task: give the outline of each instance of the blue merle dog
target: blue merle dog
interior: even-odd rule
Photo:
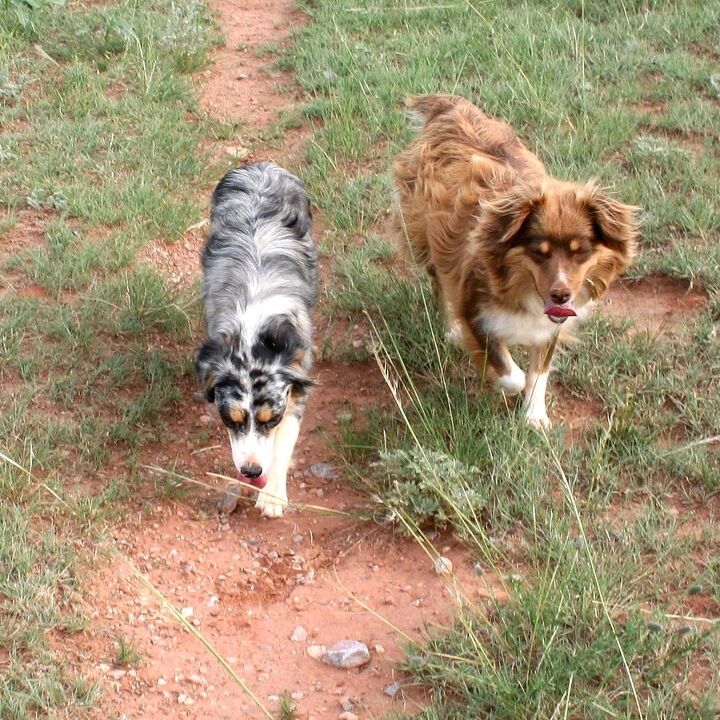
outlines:
[[[318,277],[317,254],[311,235],[311,214],[308,193],[299,179],[271,162],[263,162],[228,171],[212,194],[211,229],[202,257],[204,284],[203,292],[207,338],[197,353],[196,372],[207,400],[215,405],[229,433],[232,456],[240,480],[259,489],[256,506],[267,517],[280,517],[287,504],[286,477],[299,430],[309,389],[313,384],[308,374],[312,364],[312,312],[317,296]],[[220,508],[232,512],[237,501],[237,494],[229,492]]]

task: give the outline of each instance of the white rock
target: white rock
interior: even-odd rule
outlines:
[[[306,642],[308,635],[308,631],[301,624],[295,627],[290,636],[290,640],[293,642]]]
[[[452,561],[448,558],[443,556],[439,556],[434,563],[434,568],[436,573],[442,575],[448,575],[452,573],[453,569],[453,565]]]
[[[192,617],[194,613],[194,609],[191,607],[185,607],[181,609],[181,613],[182,617],[187,618],[188,618]]]
[[[367,647],[364,643],[354,640],[342,640],[329,647],[321,657],[322,662],[341,668],[350,668],[359,667],[369,662],[370,658],[370,654]]]
[[[309,645],[306,651],[309,656],[314,659],[321,659],[326,651],[326,647],[323,645]]]

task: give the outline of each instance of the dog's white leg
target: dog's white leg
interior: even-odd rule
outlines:
[[[551,425],[546,409],[546,391],[549,372],[543,372],[535,374],[528,375],[528,389],[526,393],[523,408],[527,422],[533,427],[537,429],[549,429]]]
[[[288,412],[276,429],[274,441],[273,458],[268,474],[268,480],[266,486],[260,491],[255,505],[265,517],[280,517],[288,503],[286,483],[287,473],[298,436],[300,427],[300,418],[292,412]]]
[[[536,429],[549,429],[551,425],[546,408],[546,396],[547,384],[556,341],[554,338],[548,345],[544,346],[533,347],[530,352],[530,370],[527,380],[523,409],[527,422]]]
[[[524,371],[519,367],[508,353],[507,360],[507,365],[510,369],[509,373],[504,374],[498,378],[497,383],[502,392],[507,395],[516,395],[522,392],[526,385],[526,377]]]

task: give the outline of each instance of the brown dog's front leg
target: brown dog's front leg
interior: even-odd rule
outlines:
[[[477,322],[471,324],[466,321],[462,323],[464,344],[479,372],[484,375],[488,365],[492,368],[496,376],[496,383],[500,390],[507,395],[514,395],[523,391],[526,383],[525,374],[514,361],[506,343],[484,332]]]
[[[530,351],[530,366],[523,408],[527,422],[534,427],[538,429],[544,428],[549,429],[551,425],[546,409],[546,393],[547,383],[557,339],[555,336],[548,344],[532,347]]]

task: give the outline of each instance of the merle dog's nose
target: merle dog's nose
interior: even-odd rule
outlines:
[[[560,289],[556,289],[551,291],[550,295],[553,302],[559,305],[563,305],[571,298],[571,293],[568,289],[562,288]]]
[[[251,479],[254,479],[258,477],[262,474],[262,468],[258,465],[245,465],[241,467],[241,474]]]

